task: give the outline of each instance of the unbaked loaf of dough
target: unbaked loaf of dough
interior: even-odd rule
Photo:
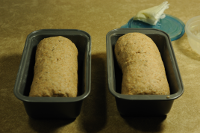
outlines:
[[[77,57],[78,55],[78,51],[75,45],[72,41],[67,38],[61,36],[57,36],[55,37],[51,37],[41,40],[37,47],[35,59],[34,74],[34,75],[29,96],[32,97],[75,97],[77,96],[78,76],[78,61]]]
[[[127,33],[119,38],[116,43],[115,48],[115,55],[118,63],[122,70],[123,75],[122,80],[122,87],[121,92],[122,94],[133,95],[169,95],[170,91],[163,62],[159,51],[156,45],[151,38],[150,38],[144,34],[140,33]]]

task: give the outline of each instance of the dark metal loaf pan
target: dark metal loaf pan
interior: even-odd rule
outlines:
[[[184,90],[182,80],[174,53],[169,36],[164,32],[156,29],[142,29],[124,28],[126,29],[120,28],[122,29],[116,29],[109,32],[108,33],[106,37],[106,41],[107,45],[106,47],[107,51],[107,65],[108,87],[111,94],[115,97],[118,110],[122,116],[143,116],[166,115],[170,110],[175,99],[176,99],[182,95]],[[154,41],[158,48],[160,52],[165,68],[168,81],[170,88],[171,94],[169,95],[125,95],[121,94],[122,72],[118,65],[118,64],[115,57],[114,50],[115,44],[119,37],[125,34],[131,32],[137,32],[145,34],[151,38]]]
[[[27,113],[30,117],[37,118],[76,118],[79,114],[81,110],[81,106],[83,101],[89,94],[91,90],[91,38],[89,34],[85,32],[80,30],[70,29],[44,29],[36,31],[29,34],[27,37],[25,45],[23,52],[22,57],[17,76],[16,81],[14,88],[14,92],[15,96],[23,102]],[[35,59],[36,48],[39,42],[43,39],[49,37],[53,36],[62,36],[66,37],[71,40],[75,44],[78,49],[78,96],[74,98],[66,97],[28,97],[30,88],[33,78]]]

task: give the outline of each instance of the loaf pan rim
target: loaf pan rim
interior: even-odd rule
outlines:
[[[162,101],[168,100],[172,100],[176,99],[182,95],[184,91],[184,87],[182,81],[179,69],[178,70],[178,65],[176,59],[171,42],[169,35],[165,32],[157,29],[149,28],[117,28],[119,29],[114,29],[108,32],[106,36],[106,40],[107,58],[107,68],[108,84],[108,88],[112,95],[116,97],[117,98],[127,100],[164,100]],[[167,40],[170,47],[170,51],[173,58],[173,60],[175,64],[176,72],[179,79],[178,81],[181,87],[176,93],[168,95],[127,95],[121,94],[117,92],[114,89],[115,85],[114,83],[114,87],[110,81],[114,80],[115,82],[114,76],[115,78],[115,75],[114,70],[113,71],[112,71],[110,67],[112,67],[112,66],[109,66],[110,64],[113,65],[113,68],[114,69],[115,69],[114,67],[114,63],[112,62],[113,54],[107,52],[113,52],[112,49],[112,45],[110,41],[110,37],[117,34],[116,32],[118,31],[123,32],[122,34],[124,34],[132,32],[145,31],[143,30],[150,31],[156,31],[161,33],[164,34],[165,38],[169,38]],[[124,32],[126,31],[128,31],[128,32]],[[111,61],[112,63],[110,63]]]
[[[56,103],[60,103],[58,102],[65,103],[72,102],[76,102],[80,101],[84,99],[90,94],[91,90],[91,35],[86,32],[82,30],[76,29],[39,29],[41,30],[36,30],[28,34],[27,38],[26,39],[24,49],[22,53],[22,57],[20,63],[14,87],[14,95],[20,100],[24,102],[39,102],[39,103],[43,102],[52,103],[50,102]],[[88,83],[86,83],[86,87],[85,91],[82,95],[75,97],[33,97],[25,96],[19,92],[20,89],[16,87],[18,87],[22,79],[23,71],[23,67],[27,67],[25,65],[21,66],[25,59],[26,61],[26,56],[25,56],[27,52],[26,48],[30,48],[27,46],[30,44],[28,44],[30,40],[29,38],[31,38],[37,35],[38,33],[43,32],[45,32],[42,34],[47,35],[58,36],[60,35],[55,35],[55,33],[50,33],[53,32],[65,32],[65,35],[72,35],[69,33],[70,31],[83,33],[84,36],[87,37],[88,41],[87,46],[88,55],[87,53],[87,60],[86,62],[88,67],[86,67],[88,74],[85,75],[86,78],[88,78]]]

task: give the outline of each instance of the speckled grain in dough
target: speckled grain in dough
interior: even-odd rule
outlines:
[[[66,38],[61,36],[56,36],[58,37],[51,37],[41,40],[37,47],[35,59],[34,74],[34,76],[29,95],[31,97],[76,97],[77,95],[78,77],[77,70],[78,72],[78,63],[77,61],[78,51],[74,43],[70,40]]]
[[[164,65],[161,58],[160,53],[155,43],[150,38],[143,34],[139,33],[129,33],[120,37],[117,41],[115,47],[115,53],[117,60],[118,63],[122,70],[123,76],[122,83],[122,87],[121,94],[135,95],[139,94],[144,95],[142,94],[157,95],[166,95],[170,94],[170,92],[168,82],[166,76]]]

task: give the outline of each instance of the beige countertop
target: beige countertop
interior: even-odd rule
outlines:
[[[101,0],[97,1],[93,0],[34,0],[2,0],[0,3],[0,132],[23,133],[50,132],[55,133],[68,132],[72,133],[87,132],[126,132],[141,133],[145,132],[152,133],[199,133],[200,131],[200,75],[200,56],[191,50],[185,33],[182,38],[172,42],[172,44],[176,57],[184,86],[184,93],[180,98],[176,99],[171,109],[166,118],[160,117],[141,117],[125,118],[121,117],[117,109],[115,99],[108,90],[107,82],[106,57],[106,34],[111,30],[118,28],[127,23],[129,19],[135,15],[139,11],[159,4],[163,2],[159,0]],[[80,115],[75,120],[71,122],[67,120],[35,120],[30,118],[26,113],[23,103],[15,97],[13,90],[26,38],[29,33],[41,29],[77,29],[85,31],[89,33],[92,39],[92,72],[91,93],[85,100],[82,106]],[[177,17],[185,23],[192,17],[200,15],[200,0],[168,0],[170,7],[164,13]]]

